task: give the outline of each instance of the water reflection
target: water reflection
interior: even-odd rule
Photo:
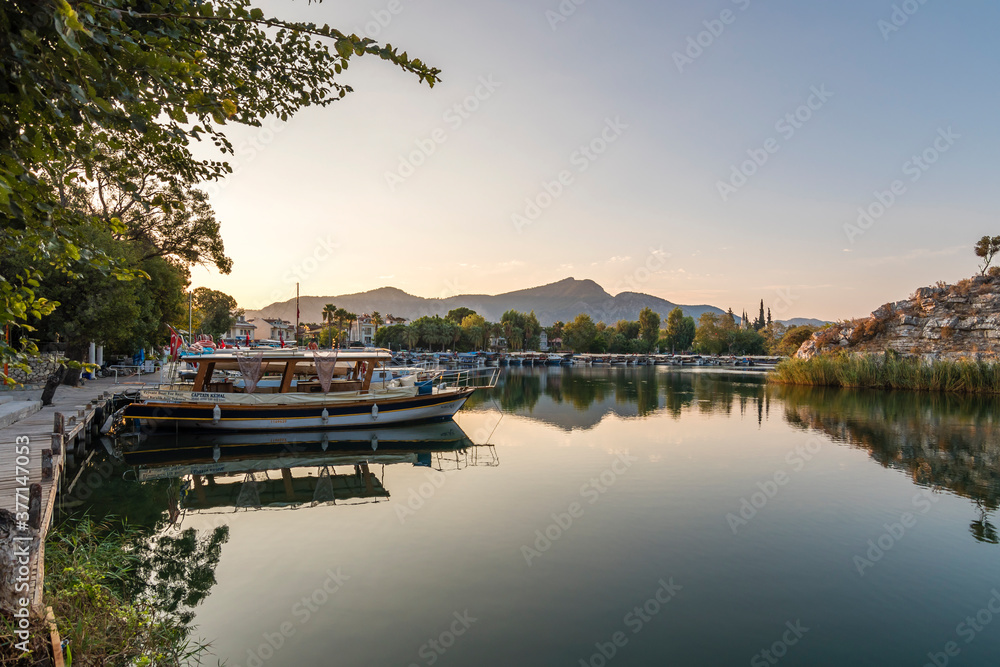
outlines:
[[[970,531],[977,541],[998,544],[997,529],[988,516],[1000,506],[1000,427],[997,420],[998,403],[996,398],[928,394],[913,392],[875,392],[793,387],[782,387],[773,391],[784,405],[785,419],[795,427],[820,430],[836,440],[867,451],[873,460],[885,467],[902,471],[918,485],[944,489],[974,501],[980,516],[970,524]]]
[[[135,480],[144,484],[173,480],[168,487],[177,493],[166,493],[169,524],[178,523],[185,512],[225,511],[384,501],[391,496],[384,484],[386,466],[400,464],[446,471],[481,465],[498,466],[495,448],[489,446],[477,447],[454,421],[409,426],[298,433],[199,434],[145,435],[118,443],[121,460],[133,470]]]
[[[679,420],[687,409],[704,414],[729,414],[734,410],[756,410],[761,422],[769,410],[765,376],[758,372],[679,371],[652,366],[642,367],[576,367],[510,368],[501,377],[497,387],[490,391],[477,392],[467,403],[468,409],[483,408],[494,404],[504,411],[532,417],[566,429],[594,427],[608,413],[624,418],[647,417],[662,411]]]

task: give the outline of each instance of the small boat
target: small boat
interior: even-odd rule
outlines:
[[[198,369],[192,382],[173,381],[140,391],[139,400],[123,409],[124,422],[149,429],[192,429],[218,431],[313,430],[450,420],[476,389],[495,386],[498,370],[484,376],[475,376],[473,371],[416,372],[386,381],[372,382],[377,371],[392,372],[385,364],[393,358],[388,350],[342,351],[336,354],[310,350],[281,349],[244,353],[230,351],[185,358]],[[242,373],[240,378],[227,377],[236,370]],[[215,371],[226,371],[226,376],[218,376]]]

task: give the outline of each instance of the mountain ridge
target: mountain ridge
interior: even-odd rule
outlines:
[[[549,326],[556,321],[569,322],[581,313],[589,314],[594,320],[612,324],[620,319],[637,320],[642,309],[648,306],[664,320],[670,311],[679,306],[686,315],[698,319],[703,312],[722,314],[726,310],[707,304],[689,305],[677,304],[657,296],[636,292],[623,292],[613,296],[594,280],[569,277],[556,282],[494,295],[478,294],[457,295],[443,298],[426,298],[410,294],[400,288],[385,286],[364,292],[335,296],[300,296],[300,322],[322,322],[322,308],[329,303],[357,314],[375,311],[413,320],[423,316],[445,316],[448,311],[460,307],[470,308],[490,321],[498,321],[505,310],[515,309],[525,313],[534,310],[542,326]],[[295,321],[295,298],[282,302],[276,302],[259,309],[246,311],[246,318],[265,317]]]

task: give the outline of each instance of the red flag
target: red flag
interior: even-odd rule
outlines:
[[[226,345],[224,339],[220,337],[219,345],[219,349],[225,349],[226,347]]]
[[[283,332],[279,332],[279,337],[280,347],[283,348],[285,347],[284,341]]]
[[[181,346],[182,340],[180,336],[173,328],[168,326],[171,332],[170,341],[170,356],[172,360],[176,361],[179,355],[179,351]]]
[[[249,332],[247,332],[246,337],[246,343],[249,348],[251,345],[250,336]]]

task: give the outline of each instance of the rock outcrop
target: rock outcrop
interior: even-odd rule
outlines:
[[[939,283],[935,286],[918,289],[909,299],[883,305],[866,318],[836,324],[817,332],[799,348],[795,358],[808,359],[819,353],[841,350],[853,352],[878,353],[893,351],[904,356],[917,356],[929,359],[961,359],[993,360],[1000,358],[1000,276],[979,276],[951,285]]]

